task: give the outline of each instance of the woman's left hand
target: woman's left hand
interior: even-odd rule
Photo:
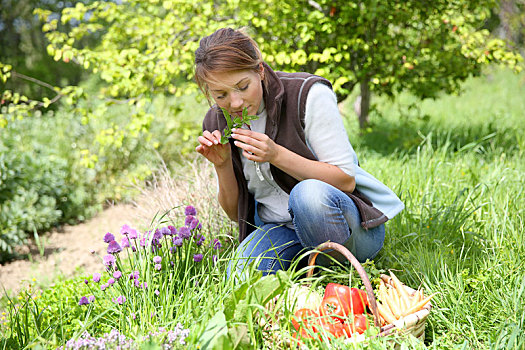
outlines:
[[[266,162],[273,163],[279,151],[279,146],[265,134],[246,129],[238,128],[232,130],[232,137],[236,140],[234,144],[243,150],[243,156],[250,160],[258,162]]]

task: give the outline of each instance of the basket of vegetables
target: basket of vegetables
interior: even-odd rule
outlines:
[[[326,242],[318,246],[316,250],[310,255],[308,265],[313,268],[308,269],[307,277],[312,277],[314,270],[315,260],[319,253],[326,250],[333,250],[338,252],[346,258],[356,270],[363,283],[365,290],[350,287],[334,283],[330,283],[326,286],[323,298],[319,300],[318,307],[302,307],[295,311],[292,321],[295,330],[294,337],[299,345],[302,339],[315,337],[321,333],[330,337],[359,338],[364,341],[363,334],[368,327],[368,319],[372,319],[379,332],[376,336],[385,336],[393,333],[404,334],[410,334],[423,341],[426,320],[431,309],[430,301],[433,295],[425,297],[420,289],[416,290],[404,285],[391,271],[389,275],[381,275],[380,284],[376,290],[377,296],[363,267],[353,255],[342,245],[332,242]]]

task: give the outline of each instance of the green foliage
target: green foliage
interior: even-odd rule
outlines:
[[[232,133],[232,129],[236,128],[240,128],[244,125],[250,125],[250,121],[259,118],[256,116],[248,115],[246,106],[242,112],[242,116],[238,117],[232,118],[227,110],[223,108],[221,108],[222,111],[227,123],[227,127],[225,128],[224,133],[221,137],[221,143],[224,144],[228,143],[229,138]]]
[[[480,75],[483,64],[492,63],[501,63],[520,70],[521,56],[507,47],[504,41],[492,37],[482,26],[496,2],[491,0],[461,2],[441,1],[424,2],[418,1],[406,1],[394,3],[371,0],[357,3],[324,0],[314,2],[292,1],[276,1],[250,2],[240,8],[238,14],[241,22],[252,26],[266,59],[282,70],[305,70],[324,76],[332,81],[341,100],[350,93],[355,85],[360,85],[362,97],[361,112],[365,118],[368,111],[369,91],[390,96],[405,89],[421,98],[436,97],[439,92],[453,93],[459,90],[459,83],[471,75]]]
[[[93,202],[84,185],[74,182],[81,174],[75,174],[69,163],[67,158],[59,154],[59,148],[50,147],[49,138],[43,142],[30,138],[28,134],[24,134],[26,122],[25,125],[12,125],[8,126],[6,135],[0,142],[0,260],[4,261],[12,253],[15,246],[25,243],[29,233],[31,238],[34,233],[46,231],[57,224],[84,217],[89,214],[89,206]],[[39,120],[34,124],[42,124]]]

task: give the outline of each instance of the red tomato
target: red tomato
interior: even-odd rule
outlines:
[[[368,322],[365,315],[361,314],[359,314],[354,316],[353,324],[347,323],[344,324],[344,331],[348,337],[352,337],[352,333],[358,332],[356,333],[362,334],[366,330],[368,326]]]
[[[319,316],[316,311],[307,308],[303,308],[296,311],[292,319],[292,323],[296,331],[303,328],[312,328],[313,331],[317,331],[318,326],[319,322]]]
[[[321,320],[321,325],[324,330],[328,333],[332,335],[337,338],[344,336],[345,336],[345,332],[343,323],[332,320],[334,319],[327,320],[323,317]],[[321,331],[320,329],[319,332]]]

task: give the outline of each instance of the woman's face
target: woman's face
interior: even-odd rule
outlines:
[[[262,85],[263,71],[259,72],[248,70],[237,71],[221,73],[215,73],[210,77],[212,82],[208,82],[208,86],[210,94],[219,107],[226,109],[231,114],[241,116],[242,110],[246,107],[249,115],[256,115],[263,97],[263,90]]]

